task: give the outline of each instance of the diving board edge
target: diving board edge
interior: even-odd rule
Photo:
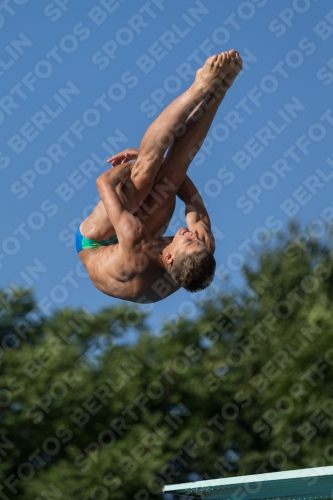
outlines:
[[[226,498],[233,495],[239,488],[243,488],[247,493],[244,498],[262,499],[267,498],[276,498],[280,496],[289,497],[286,488],[290,491],[290,496],[294,498],[298,495],[304,498],[311,498],[315,499],[326,498],[333,498],[333,466],[321,467],[259,474],[193,482],[164,486],[163,493],[198,493],[203,494],[202,498]],[[213,496],[213,492],[221,494],[221,496]],[[274,488],[276,495],[272,492]]]

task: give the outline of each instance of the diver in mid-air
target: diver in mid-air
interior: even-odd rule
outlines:
[[[139,149],[128,149],[111,157],[112,168],[100,175],[96,182],[101,199],[90,216],[82,222],[76,234],[77,251],[94,285],[102,292],[113,297],[139,303],[156,302],[170,295],[182,287],[191,292],[202,290],[212,282],[216,265],[214,257],[215,245],[209,217],[202,199],[193,183],[186,174],[190,164],[205,139],[219,106],[242,67],[242,60],[237,51],[231,50],[208,58],[203,67],[198,70],[193,84],[167,107],[148,128],[143,138]],[[181,227],[174,236],[163,236],[174,212],[176,196],[184,201],[187,227]]]

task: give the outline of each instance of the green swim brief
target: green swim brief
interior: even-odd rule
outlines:
[[[80,230],[80,228],[78,228],[76,234],[76,249],[78,253],[84,249],[93,248],[97,248],[101,246],[107,246],[118,243],[118,239],[116,235],[113,237],[107,240],[102,240],[100,241],[89,239],[83,236]]]

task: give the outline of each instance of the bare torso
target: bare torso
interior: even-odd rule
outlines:
[[[158,251],[172,241],[172,237],[158,237],[142,243],[141,249],[135,253],[130,261],[123,257],[119,244],[115,244],[91,249],[82,250],[79,254],[81,260],[87,270],[89,276],[94,285],[102,292],[110,296],[138,303],[150,303],[159,301],[179,290],[180,286],[173,281],[171,277],[161,265],[158,259]]]

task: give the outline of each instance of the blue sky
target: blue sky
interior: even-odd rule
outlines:
[[[207,204],[216,236],[218,272],[212,288],[224,289],[223,275],[227,274],[231,285],[241,286],[240,269],[274,232],[285,227],[293,216],[305,226],[312,221],[310,233],[321,235],[324,223],[332,216],[333,154],[332,143],[333,119],[333,10],[330,2],[310,0],[252,1],[215,2],[211,0],[152,1],[107,0],[79,2],[60,0],[40,3],[10,0],[1,4],[0,17],[1,40],[0,59],[1,92],[0,103],[0,166],[2,206],[0,254],[1,287],[33,285],[40,310],[47,313],[57,306],[86,307],[91,311],[121,303],[96,290],[82,271],[74,246],[74,229],[97,201],[95,178],[105,169],[108,155],[128,147],[138,147],[143,134],[158,112],[189,86],[194,73],[209,55],[234,48],[244,57],[244,70],[222,104],[207,139],[188,171]],[[196,312],[195,300],[209,296],[209,291],[194,295],[182,291],[150,307],[152,325],[156,330],[164,317],[184,314],[191,318]],[[178,202],[169,233],[183,224],[183,206]]]

